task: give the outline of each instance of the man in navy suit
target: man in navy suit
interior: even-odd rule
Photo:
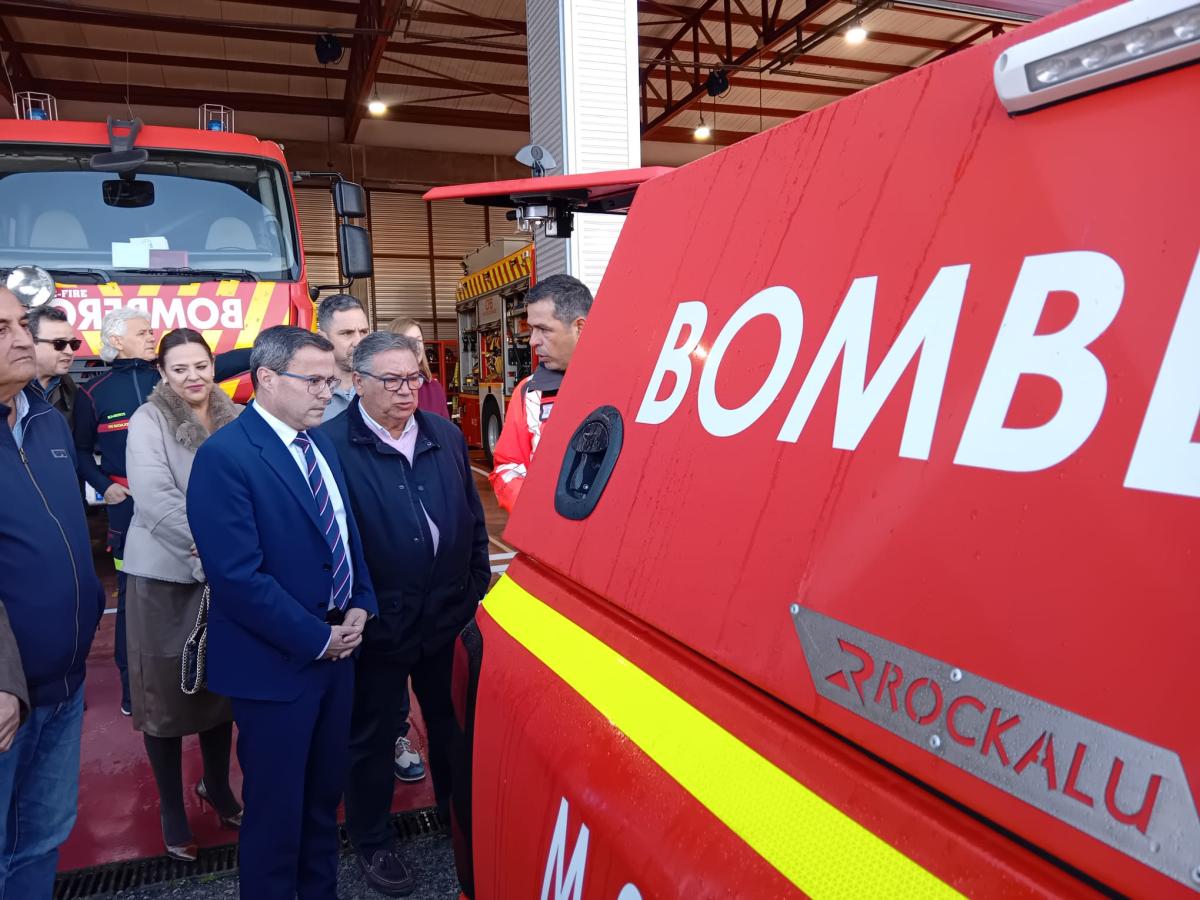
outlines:
[[[328,900],[336,897],[338,842],[336,812],[347,772],[354,675],[350,656],[360,644],[365,621],[378,611],[339,459],[328,437],[315,430],[337,384],[333,347],[325,338],[296,327],[280,326],[264,330],[254,344],[250,366],[257,399],[240,418],[215,433],[197,452],[188,487],[188,519],[211,589],[207,659],[208,689],[230,697],[239,733],[237,751],[244,778],[245,811],[240,840],[240,896],[245,900]]]

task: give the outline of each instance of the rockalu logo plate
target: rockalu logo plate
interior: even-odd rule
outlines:
[[[1183,884],[1200,890],[1200,818],[1178,754],[888,641],[817,612],[794,604],[790,610],[818,694]]]

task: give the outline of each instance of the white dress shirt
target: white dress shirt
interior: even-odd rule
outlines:
[[[346,563],[353,586],[353,568],[350,554],[349,537],[345,505],[336,481],[328,464],[315,442],[309,439],[332,505],[337,524],[346,553]],[[249,406],[268,424],[281,440],[298,467],[306,487],[310,487],[308,479],[308,469],[302,449],[293,442],[299,432],[280,420],[257,403],[253,403]],[[317,657],[321,658],[328,647],[328,642]],[[331,596],[329,606],[333,605]]]
[[[390,432],[372,418],[360,402],[359,409],[365,423],[383,442],[405,456],[411,467],[413,463],[418,429],[415,415],[409,418],[399,438],[392,437]],[[431,532],[433,553],[436,555],[439,543],[439,530],[418,497],[421,508]]]

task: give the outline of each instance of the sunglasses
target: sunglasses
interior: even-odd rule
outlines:
[[[73,338],[71,339],[34,339],[38,343],[43,343],[52,345],[53,349],[58,352],[63,352],[69,347],[73,352],[78,351],[82,344],[81,338]]]

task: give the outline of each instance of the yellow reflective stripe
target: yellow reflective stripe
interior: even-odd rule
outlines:
[[[194,297],[198,295],[200,284],[199,282],[188,284],[184,284],[179,286],[176,293],[177,297]]]
[[[485,598],[484,607],[498,625],[577,692],[688,792],[801,891],[812,897],[960,897],[958,892],[802,784],[588,632],[527,592],[506,574]]]
[[[250,302],[247,307],[242,329],[235,343],[235,348],[240,349],[252,346],[255,339],[262,328],[271,298],[275,290],[276,282],[270,281],[262,281],[255,286]]]
[[[152,284],[144,284],[138,287],[137,296],[142,297],[156,297],[161,290],[162,285]]]
[[[241,282],[237,280],[223,280],[219,282],[216,294],[219,297],[229,297],[235,295]]]

